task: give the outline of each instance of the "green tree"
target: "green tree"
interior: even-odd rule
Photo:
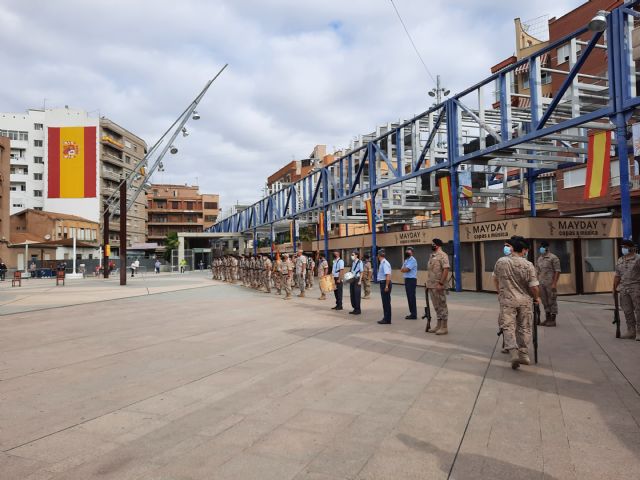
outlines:
[[[178,236],[176,232],[169,232],[166,236],[164,242],[165,249],[164,253],[164,257],[167,262],[171,262],[172,251],[178,248],[179,242]]]

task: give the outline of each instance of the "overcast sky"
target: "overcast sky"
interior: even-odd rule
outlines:
[[[155,176],[154,182],[198,183],[204,193],[220,193],[222,206],[257,201],[267,177],[293,158],[306,158],[316,144],[326,144],[329,149],[347,147],[354,136],[371,132],[377,125],[408,117],[431,106],[427,92],[434,84],[412,49],[389,0],[109,0],[0,0],[0,111],[18,111],[42,107],[44,97],[48,107],[72,106],[105,115],[153,144],[203,86],[226,62],[230,64],[200,105],[201,121],[190,123],[191,136],[179,140],[179,154],[165,160],[166,172]],[[575,0],[394,0],[431,73],[441,75],[445,85],[455,92],[488,76],[490,67],[515,52],[513,17],[529,20],[541,15],[560,16],[583,2]]]

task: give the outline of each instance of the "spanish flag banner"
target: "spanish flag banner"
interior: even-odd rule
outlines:
[[[588,137],[588,155],[586,181],[584,193],[584,199],[590,199],[597,198],[603,196],[607,193],[610,177],[610,161],[611,131],[601,131],[594,133],[590,133]]]
[[[372,232],[372,218],[373,220],[372,214],[373,216],[372,202],[371,198],[367,198],[365,201],[365,205],[367,221],[368,227],[370,232]]]
[[[320,238],[323,238],[325,234],[324,227],[324,212],[320,212],[318,218],[318,229]]]
[[[453,221],[452,208],[452,200],[451,187],[450,176],[448,175],[439,178],[438,183],[440,192],[439,192],[441,207],[441,217],[442,221]]]
[[[97,157],[96,152],[96,139],[97,131],[96,127],[48,127],[48,198],[96,198]]]

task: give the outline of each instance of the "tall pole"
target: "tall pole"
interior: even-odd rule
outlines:
[[[368,145],[369,179],[369,184],[371,200],[371,236],[372,246],[371,251],[373,271],[374,278],[377,278],[377,271],[378,267],[377,256],[377,236],[376,199],[377,193],[376,186],[377,182],[376,161],[376,151],[371,141]]]
[[[624,113],[618,113],[615,118],[616,126],[616,140],[618,153],[620,181],[621,211],[623,238],[631,240],[633,236],[632,231],[632,222],[631,213],[629,167],[630,166],[626,136],[626,122]]]
[[[110,220],[110,216],[109,207],[106,203],[104,206],[103,221],[103,277],[108,280],[109,276],[109,259],[110,249],[109,242],[110,240],[109,235],[110,225],[109,227]]]
[[[120,285],[126,285],[127,279],[127,187],[126,182],[122,182],[120,186]]]
[[[455,283],[455,291],[462,291],[461,267],[460,258],[461,251],[460,238],[459,192],[456,161],[459,154],[459,136],[458,111],[456,103],[449,99],[446,103],[448,131],[448,149],[447,147],[449,166],[449,170],[451,181],[451,196],[453,220],[454,267]]]

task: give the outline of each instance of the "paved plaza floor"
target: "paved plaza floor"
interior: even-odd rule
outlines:
[[[120,288],[116,280],[84,279],[57,288],[52,280],[31,280],[18,289],[0,283],[0,479],[95,479],[272,479],[276,480],[399,479],[637,479],[640,471],[640,342],[615,339],[608,297],[562,298],[558,328],[540,328],[540,363],[512,371],[496,335],[497,298],[485,293],[450,294],[450,335],[424,334],[424,321],[409,321],[401,286],[393,294],[394,324],[378,326],[382,308],[378,297],[363,301],[363,316],[331,311],[332,301],[316,301],[317,293],[286,302],[276,296],[210,280],[204,273],[141,276]]]

